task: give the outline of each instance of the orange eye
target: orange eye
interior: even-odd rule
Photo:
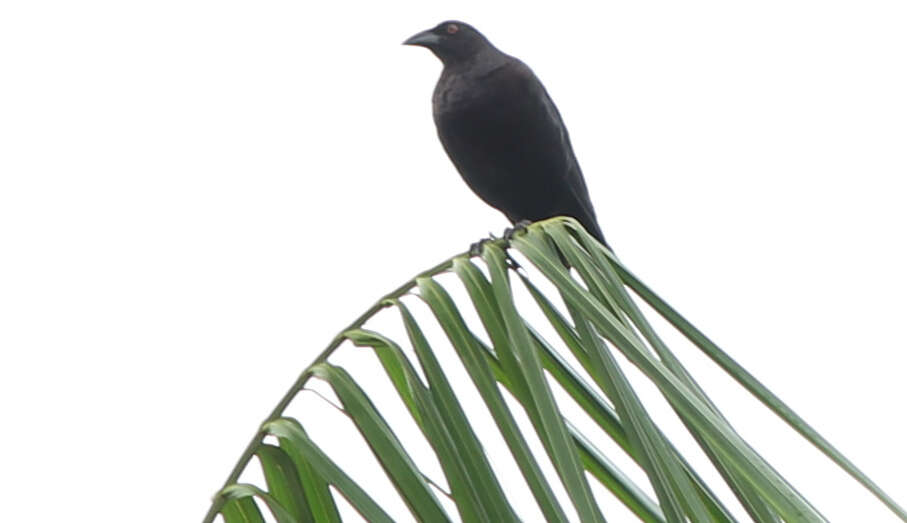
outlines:
[[[447,33],[450,34],[454,34],[458,32],[459,31],[459,27],[455,24],[449,24],[446,28]]]

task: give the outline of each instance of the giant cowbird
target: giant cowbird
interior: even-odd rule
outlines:
[[[458,21],[448,21],[408,38],[403,44],[426,47],[442,61],[443,69],[434,91],[432,100],[434,120],[441,143],[453,163],[470,188],[484,201],[502,212],[513,224],[526,223],[560,215],[574,217],[601,242],[607,245],[597,222],[584,179],[559,112],[541,83],[529,67],[519,60],[500,51],[472,26]]]

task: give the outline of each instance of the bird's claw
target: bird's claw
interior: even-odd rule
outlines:
[[[503,238],[509,242],[519,233],[524,233],[526,228],[533,223],[528,220],[520,220],[511,227],[506,229],[503,234]]]
[[[506,259],[505,261],[507,265],[510,269],[515,270],[515,271],[521,269],[521,265],[511,256],[509,252],[507,252],[506,255]]]

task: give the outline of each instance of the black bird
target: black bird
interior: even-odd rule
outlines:
[[[603,244],[607,245],[597,222],[584,179],[559,112],[535,74],[521,61],[500,51],[472,26],[458,21],[448,21],[408,38],[403,44],[426,47],[443,62],[443,69],[432,97],[433,116],[441,143],[453,163],[471,189],[484,201],[502,212],[515,225],[560,215],[572,216]]]

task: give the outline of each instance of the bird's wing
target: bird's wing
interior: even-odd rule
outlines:
[[[563,177],[563,186],[570,192],[564,195],[566,210],[571,210],[574,216],[595,236],[604,243],[603,235],[599,227],[586,183],[572,147],[568,132],[559,111],[547,91],[531,70],[523,64],[524,74],[532,75],[534,91],[532,98],[539,101],[543,109],[545,124],[557,130],[558,149],[563,153],[566,168],[560,171]]]

